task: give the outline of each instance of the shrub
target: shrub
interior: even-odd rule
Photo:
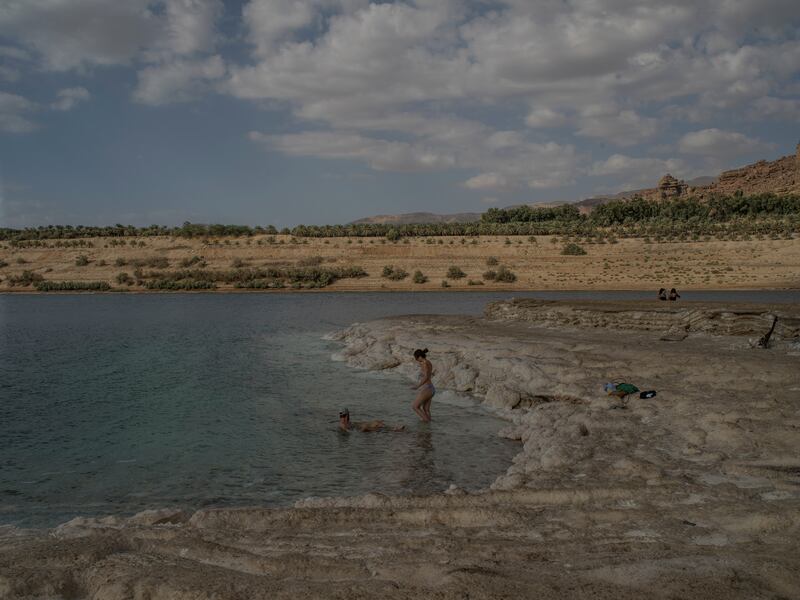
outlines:
[[[19,264],[27,264],[28,262],[27,260],[22,257],[19,257],[16,259],[16,263]]]
[[[25,287],[43,281],[43,277],[42,275],[29,270],[24,270],[21,275],[9,277],[8,282],[11,287],[18,286]]]
[[[105,260],[102,259],[95,264],[98,266],[106,266],[107,264]]]
[[[401,234],[400,233],[397,229],[393,228],[391,228],[386,234],[386,239],[390,241],[397,241],[401,238]]]
[[[587,254],[586,250],[581,246],[575,243],[570,243],[565,245],[562,249],[561,254],[564,255],[570,255],[574,256]]]
[[[130,276],[127,272],[122,272],[117,275],[116,280],[119,284],[126,284],[130,285],[134,282]]]
[[[80,255],[76,258],[75,262],[75,266],[85,266],[89,264],[89,260],[87,256],[85,255]]]
[[[414,273],[413,278],[413,282],[417,284],[422,284],[427,283],[428,279],[420,270],[416,270]]]
[[[452,279],[461,279],[467,276],[460,267],[453,265],[448,268],[447,274],[447,278]]]
[[[442,288],[446,288],[450,287],[450,285],[447,280],[442,280],[441,282],[441,286]]]
[[[36,284],[36,290],[41,291],[106,291],[112,288],[106,281],[63,281],[59,282],[53,281],[41,281]]]
[[[483,274],[483,278],[486,280],[492,281],[496,280],[497,276],[497,272],[493,270],[488,270]]]
[[[388,265],[383,267],[382,273],[382,277],[392,280],[397,281],[405,279],[409,274],[403,269],[392,265]]]
[[[507,283],[511,283],[515,282],[517,278],[515,274],[509,269],[505,266],[500,266],[496,274],[496,281]]]
[[[123,258],[117,258],[115,261],[115,266],[119,267],[127,265],[127,260],[126,260]]]
[[[324,260],[322,256],[317,255],[309,257],[300,259],[297,262],[297,266],[306,267],[313,266],[317,266],[321,264]]]
[[[492,256],[493,257],[488,257],[486,260],[486,265],[489,266],[494,266],[498,264],[498,260],[497,258]]]
[[[183,268],[188,268],[193,266],[197,264],[200,266],[205,266],[205,262],[202,256],[193,256],[190,258],[185,258],[180,261],[179,265]]]
[[[0,268],[4,268],[8,266],[8,264],[5,260],[1,259],[0,260]]]
[[[246,263],[240,258],[236,258],[232,261],[231,266],[234,268],[241,268],[246,266]]]
[[[467,283],[469,286],[484,285],[484,282],[479,280],[475,280],[469,279]]]

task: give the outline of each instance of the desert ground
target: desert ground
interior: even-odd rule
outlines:
[[[800,435],[798,361],[800,357],[800,305],[766,306],[698,303],[588,302],[577,303],[513,300],[490,304],[484,317],[434,316],[393,317],[354,325],[330,336],[342,343],[338,358],[357,368],[415,374],[409,351],[423,340],[430,349],[436,387],[474,394],[509,422],[502,435],[521,441],[520,453],[489,489],[473,494],[454,488],[426,497],[388,497],[373,493],[361,497],[308,499],[287,508],[202,509],[192,514],[175,507],[126,517],[78,518],[48,532],[0,529],[0,598],[185,599],[318,598],[431,598],[800,599]],[[603,393],[603,382],[615,379],[658,391],[656,398],[618,400]],[[758,348],[758,339],[772,327],[770,348]]]
[[[444,237],[409,238],[395,243],[381,238],[297,238],[281,235],[206,240],[175,238],[97,238],[84,240],[93,247],[56,247],[56,239],[43,242],[51,247],[12,247],[9,242],[0,243],[0,289],[0,291],[33,291],[31,287],[9,286],[9,279],[28,269],[51,281],[106,281],[116,290],[141,291],[143,286],[119,284],[116,278],[123,272],[133,275],[131,261],[163,257],[169,261],[168,271],[179,270],[181,262],[197,257],[204,269],[229,270],[237,267],[294,266],[316,261],[328,267],[359,266],[369,274],[361,279],[340,279],[327,288],[332,291],[441,290],[445,280],[452,290],[652,289],[676,287],[680,289],[800,288],[800,238],[729,241],[709,241],[659,242],[641,239],[621,239],[616,243],[580,243],[588,254],[581,256],[561,255],[566,239],[548,236],[483,236],[476,238]],[[506,266],[517,276],[514,283],[493,282],[482,278],[485,271]],[[404,269],[410,276],[397,282],[381,276],[385,265]],[[462,279],[447,279],[447,270],[456,265],[466,274]],[[424,283],[414,283],[411,276],[419,269],[428,280]],[[79,256],[88,258],[88,265],[76,266]],[[234,286],[219,285],[221,291]],[[119,259],[128,263],[117,267]]]

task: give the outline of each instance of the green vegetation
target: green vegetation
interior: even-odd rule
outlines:
[[[423,284],[427,282],[428,281],[428,277],[424,275],[422,271],[418,270],[416,270],[413,275],[412,281],[416,284]]]
[[[117,275],[116,279],[117,283],[131,285],[135,282],[127,272],[122,272]]]
[[[106,281],[59,281],[61,282],[45,280],[46,281],[39,281],[35,286],[38,291],[46,292],[55,291],[107,291],[112,288]]]
[[[351,238],[382,237],[391,241],[411,237],[452,236],[465,237],[482,235],[505,236],[528,236],[531,243],[535,243],[535,236],[597,236],[602,232],[610,243],[621,237],[646,237],[688,241],[690,236],[728,236],[763,235],[786,239],[789,234],[800,232],[800,195],[778,196],[772,194],[717,196],[704,201],[694,198],[654,201],[639,198],[612,201],[598,206],[588,215],[581,214],[575,206],[570,204],[554,207],[536,207],[524,206],[507,209],[490,208],[478,222],[466,223],[395,224],[299,225],[292,229],[284,228],[279,233],[294,236],[292,243],[299,244],[311,237],[332,237]],[[263,241],[268,244],[276,243],[277,230],[274,226],[203,225],[187,223],[179,227],[154,226],[139,228],[119,224],[107,227],[67,226],[56,225],[21,229],[0,228],[0,240],[10,241],[11,248],[94,247],[93,242],[84,238],[113,238],[106,245],[125,245],[125,240],[119,238],[166,236],[178,238],[204,238],[209,244],[218,242],[210,238],[268,236]],[[142,246],[142,241],[130,240],[133,245]],[[431,244],[443,242],[430,240]]]
[[[302,267],[307,267],[318,266],[322,264],[324,260],[323,256],[316,255],[310,257],[302,258],[297,261],[297,266]]]
[[[44,280],[42,275],[29,270],[24,270],[20,276],[11,276],[8,280],[9,286],[13,287],[15,286],[26,287],[42,281]]]
[[[80,255],[76,258],[75,262],[75,266],[85,266],[89,264],[89,260],[87,256],[85,255]]]
[[[388,265],[383,267],[382,273],[382,277],[395,281],[403,280],[408,276],[408,272],[401,268],[392,265]]]
[[[448,279],[461,279],[467,276],[462,269],[457,266],[453,265],[448,268],[447,275],[446,275]]]
[[[300,267],[270,268],[244,268],[228,270],[188,269],[173,271],[145,271],[138,269],[134,272],[134,276],[139,284],[149,289],[180,290],[203,289],[215,289],[218,284],[225,284],[244,289],[267,289],[288,287],[312,289],[326,287],[339,279],[367,277],[367,273],[361,267],[340,267],[336,268],[318,267]]]
[[[500,266],[496,273],[495,280],[499,282],[508,283],[512,283],[517,280],[517,276],[509,269],[505,266]]]
[[[564,255],[578,256],[579,255],[586,255],[587,253],[585,249],[581,246],[575,243],[567,243],[562,249],[561,254]]]

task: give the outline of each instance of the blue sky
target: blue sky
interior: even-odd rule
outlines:
[[[599,193],[651,186],[665,171],[686,179],[793,152],[800,137],[800,17],[795,0],[722,0],[713,3],[667,0],[655,4],[617,0],[554,0],[370,2],[363,0],[125,0],[2,0],[0,14],[0,225],[15,227],[48,224],[177,224],[184,221],[259,224],[337,223],[379,213],[482,211],[491,206],[578,199]]]

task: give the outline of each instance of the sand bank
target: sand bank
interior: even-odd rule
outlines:
[[[385,597],[490,598],[498,597],[703,598],[800,598],[800,459],[799,306],[769,307],[638,303],[563,303],[519,301],[491,304],[484,318],[413,316],[360,323],[334,335],[344,344],[340,356],[355,367],[415,373],[409,351],[418,346],[430,347],[437,386],[476,394],[510,421],[503,435],[523,441],[522,451],[489,490],[471,495],[457,489],[429,497],[396,498],[373,494],[357,498],[308,499],[286,509],[206,509],[190,515],[177,511],[151,511],[132,518],[77,519],[48,533],[5,531],[0,552],[0,597],[181,598]],[[616,377],[659,392],[657,398],[624,403],[604,397],[601,384]],[[771,349],[752,347],[778,316]]]

